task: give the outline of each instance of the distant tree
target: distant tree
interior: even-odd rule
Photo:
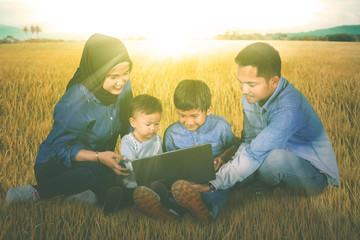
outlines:
[[[36,27],[32,25],[30,27],[31,34],[32,32],[32,37],[30,38],[33,38],[33,35],[36,31]]]
[[[357,36],[348,34],[336,34],[332,35],[329,35],[327,36],[329,41],[335,41],[350,42],[354,42],[358,41]]]
[[[27,26],[26,26],[21,29],[24,31],[26,40],[27,40],[27,33],[29,30]]]
[[[35,27],[36,36],[36,40],[38,38],[38,34],[42,31],[41,29],[37,24]]]
[[[7,44],[16,43],[20,42],[20,40],[16,38],[15,38],[11,35],[7,35],[7,37],[0,40],[0,44]]]

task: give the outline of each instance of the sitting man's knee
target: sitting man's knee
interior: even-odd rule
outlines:
[[[273,149],[265,159],[262,165],[263,166],[269,169],[277,169],[285,164],[287,160],[287,153],[289,152],[284,149]]]

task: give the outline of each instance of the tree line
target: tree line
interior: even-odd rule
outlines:
[[[38,35],[42,30],[41,29],[38,25],[31,25],[29,28],[26,26],[25,25],[22,29],[23,32],[24,30],[26,40],[28,40],[27,32],[31,32],[31,38],[32,40],[35,32],[35,39],[37,39]]]
[[[23,27],[22,30],[25,34],[25,41],[38,42],[58,41],[64,41],[62,40],[58,40],[42,39],[38,39],[38,36],[41,31],[42,33],[42,29],[37,25],[31,25],[30,27],[26,26]],[[22,41],[16,38],[11,35],[9,35],[2,39],[0,39],[0,44],[3,44],[18,43]],[[28,36],[28,33],[31,33],[31,37],[29,40]]]
[[[303,36],[291,34],[281,33],[268,33],[264,35],[259,33],[245,34],[240,33],[235,31],[231,32],[226,32],[222,34],[217,35],[214,39],[221,40],[288,40],[321,41],[332,41],[355,42],[360,42],[360,35],[346,34],[334,34],[323,36],[309,36],[307,35]]]

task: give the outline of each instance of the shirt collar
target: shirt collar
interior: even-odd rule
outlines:
[[[78,84],[80,90],[85,96],[88,102],[94,101],[100,103],[100,101],[96,98],[94,94],[87,89],[84,85],[80,84]]]
[[[260,108],[268,111],[269,106],[273,101],[279,94],[286,85],[287,80],[282,77],[280,77],[279,83],[275,90],[268,100],[267,99],[266,103]],[[258,102],[255,103],[260,107]]]

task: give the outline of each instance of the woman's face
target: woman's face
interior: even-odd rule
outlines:
[[[123,87],[129,79],[129,68],[130,66],[128,62],[124,62],[120,63],[110,70],[105,78],[105,80],[103,84],[103,88],[109,92],[115,95],[119,95],[122,91]]]

